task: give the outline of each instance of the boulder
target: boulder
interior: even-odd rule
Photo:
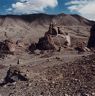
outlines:
[[[3,83],[0,84],[0,85],[4,85],[8,83],[11,83],[19,81],[17,80],[23,81],[27,81],[28,79],[25,74],[23,76],[23,73],[22,73],[20,68],[17,66],[10,66],[10,68],[9,68],[5,77]]]

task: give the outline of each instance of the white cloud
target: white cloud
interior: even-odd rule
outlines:
[[[8,8],[7,11],[12,11],[12,8]]]
[[[71,1],[66,3],[66,4],[68,7],[68,9],[72,12],[76,12],[81,13],[79,14],[91,20],[95,20],[95,0],[73,0]]]
[[[51,7],[52,8],[56,7],[58,3],[57,0],[47,0],[49,1],[43,0],[20,0],[20,1],[15,3],[14,5],[13,3],[11,8],[14,9],[11,11],[15,14],[18,14],[16,13],[21,14],[29,14],[33,13],[44,12],[47,7]],[[9,9],[9,11],[10,11],[10,10]]]

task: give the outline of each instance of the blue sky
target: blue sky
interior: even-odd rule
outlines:
[[[0,15],[9,14],[26,14],[41,13],[56,14],[62,13],[71,14],[78,14],[82,16],[91,20],[95,20],[95,0],[0,0]]]

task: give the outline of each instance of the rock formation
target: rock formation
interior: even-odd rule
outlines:
[[[95,24],[91,27],[90,32],[90,37],[88,43],[88,48],[95,48]]]

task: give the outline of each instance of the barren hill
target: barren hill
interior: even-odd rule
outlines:
[[[23,42],[21,42],[22,48],[21,46],[17,46],[15,47],[17,51],[16,51],[14,55],[8,54],[3,55],[1,49],[0,60],[0,96],[95,96],[95,54],[93,54],[93,51],[85,52],[79,54],[79,52],[75,50],[75,46],[77,45],[79,41],[86,41],[87,43],[90,33],[90,28],[95,22],[93,21],[88,20],[78,15],[73,15],[61,14],[57,15],[37,14],[34,14],[30,15],[12,15],[0,16],[0,41],[6,39],[4,35],[6,34],[9,38],[12,38],[12,40],[23,40]],[[39,50],[35,50],[34,54],[29,54],[26,49],[26,45],[24,49],[23,47],[24,43],[28,41],[28,44],[31,44],[31,42],[37,42],[41,36],[45,35],[44,34],[48,29],[49,25],[52,21],[57,29],[58,26],[60,26],[61,31],[69,33],[71,37],[71,41],[72,45],[75,45],[69,48],[65,47],[67,48],[62,47],[60,52],[49,50],[42,52]],[[26,80],[22,81],[21,77],[28,79]],[[0,48],[3,49],[5,45],[4,44],[6,43],[3,43],[3,47]],[[63,40],[61,37],[61,42],[63,42]],[[10,68],[12,69],[10,72]],[[83,46],[84,47],[87,45]]]
[[[64,28],[65,26],[64,31],[67,31],[74,35],[77,31],[81,31],[82,34],[80,35],[86,34],[84,35],[88,36],[89,27],[95,23],[94,21],[91,21],[84,18],[78,15],[73,15],[63,14],[64,13],[56,15],[41,14],[37,14],[23,15],[5,15],[0,16],[0,35],[1,39],[4,38],[4,32],[8,32],[7,33],[10,38],[18,39],[19,38],[24,38],[25,40],[28,39],[26,38],[31,39],[32,36],[32,41],[38,40],[38,38],[44,35],[44,31],[45,33],[48,29],[49,24],[52,22],[55,24],[55,27],[59,26],[63,28],[63,26]]]
[[[23,15],[4,15],[0,16],[0,23],[1,27],[5,22],[5,21],[9,21],[10,20],[15,22],[14,24],[18,23],[17,22],[18,21],[22,21],[24,23],[32,25],[33,23],[33,26],[36,22],[37,25],[45,25],[51,23],[49,22],[53,22],[57,24],[62,26],[63,25],[71,25],[69,26],[74,25],[86,25],[84,26],[89,25],[91,25],[95,22],[88,20],[87,19],[75,14],[76,15],[62,14],[64,13],[56,15],[41,14],[37,14]],[[11,22],[7,22],[8,24]]]

